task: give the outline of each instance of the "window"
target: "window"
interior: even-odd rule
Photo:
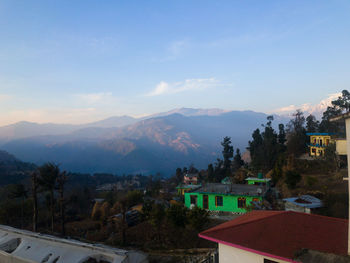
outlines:
[[[215,205],[218,206],[223,206],[223,197],[221,196],[215,196]]]
[[[278,263],[278,262],[264,258],[264,263]]]
[[[194,204],[192,205],[197,205],[197,196],[195,195],[190,195],[190,201],[191,205]]]
[[[238,199],[238,208],[245,208],[246,206],[246,198],[241,197],[239,198]]]

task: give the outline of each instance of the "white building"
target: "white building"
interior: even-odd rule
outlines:
[[[253,211],[228,222],[212,228],[199,234],[200,237],[218,243],[219,263],[269,263],[300,262],[297,257],[298,253],[302,253],[306,249],[313,251],[318,251],[324,253],[344,256],[347,255],[347,236],[348,220],[315,215],[289,211]]]
[[[85,243],[73,240],[64,239],[17,229],[10,227],[0,225],[0,263],[33,263],[37,262],[44,263],[113,263],[144,263],[148,262],[147,256],[141,252],[123,250],[105,246]]]

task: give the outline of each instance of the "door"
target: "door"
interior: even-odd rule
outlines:
[[[203,195],[203,209],[208,209],[208,195]]]

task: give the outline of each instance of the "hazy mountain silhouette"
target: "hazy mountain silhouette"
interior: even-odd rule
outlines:
[[[165,174],[172,174],[177,167],[189,166],[192,162],[197,168],[206,168],[209,162],[215,161],[221,154],[221,142],[224,136],[231,136],[234,148],[239,148],[244,151],[253,131],[266,121],[267,114],[250,111],[235,111],[227,112],[218,110],[188,109],[181,108],[167,113],[160,113],[161,117],[144,118],[140,120],[125,116],[112,118],[91,124],[79,125],[33,124],[22,125],[23,123],[12,125],[12,140],[8,132],[10,126],[0,127],[0,138],[7,138],[0,147],[13,154],[20,159],[38,164],[48,161],[53,161],[61,164],[62,168],[78,172],[95,172],[132,173],[139,172],[148,173],[161,172]],[[177,113],[171,114],[173,112],[182,112],[188,116]]]

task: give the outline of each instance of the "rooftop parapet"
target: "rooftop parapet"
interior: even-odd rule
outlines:
[[[0,262],[22,263],[26,262],[30,263],[39,262],[62,263],[85,263],[89,262],[104,263],[144,263],[148,262],[146,255],[140,252],[124,250],[96,244],[91,244],[69,239],[58,238],[56,237],[13,228],[8,226],[0,225]]]

